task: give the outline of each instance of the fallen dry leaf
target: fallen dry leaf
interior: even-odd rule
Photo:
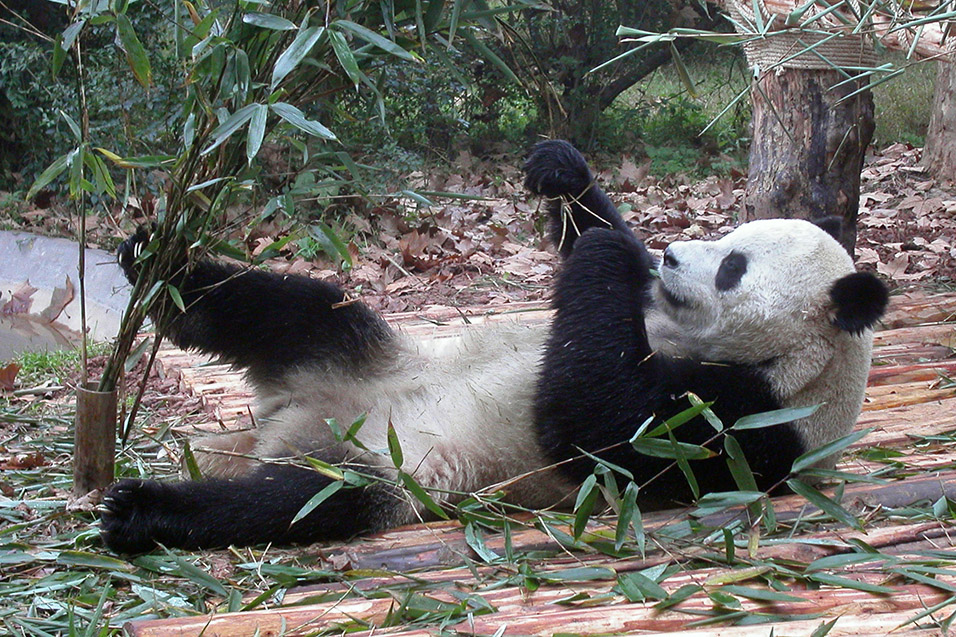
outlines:
[[[15,363],[11,363],[0,369],[0,390],[5,391],[11,391],[14,389],[16,376],[21,367]]]
[[[28,279],[17,291],[13,292],[11,299],[0,308],[0,314],[10,315],[15,314],[28,314],[32,306],[32,296],[38,289],[31,286]]]

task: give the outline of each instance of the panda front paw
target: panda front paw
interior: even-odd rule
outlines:
[[[100,534],[105,544],[113,551],[120,554],[135,554],[147,552],[156,546],[155,532],[157,525],[157,513],[162,509],[161,502],[164,491],[163,485],[153,481],[126,479],[113,484],[104,494],[100,519]]]
[[[135,284],[137,279],[139,270],[137,262],[143,251],[150,241],[151,232],[145,225],[140,225],[135,233],[121,243],[117,250],[117,260],[127,278],[131,284]],[[155,230],[155,223],[153,227]]]
[[[577,198],[584,193],[592,181],[592,176],[584,158],[572,144],[562,140],[546,140],[535,145],[523,167],[526,176],[525,187],[534,194],[552,198],[567,195]]]

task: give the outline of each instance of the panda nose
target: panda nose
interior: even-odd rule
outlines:
[[[663,254],[663,266],[670,268],[678,268],[679,262],[669,245],[665,250]]]

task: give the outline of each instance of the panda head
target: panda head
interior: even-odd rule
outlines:
[[[665,314],[683,352],[703,359],[756,364],[806,348],[819,351],[821,341],[832,345],[837,339],[858,337],[878,320],[887,304],[887,293],[881,282],[871,274],[856,272],[850,257],[833,236],[817,225],[803,220],[773,219],[748,222],[719,240],[675,242],[666,249],[659,268],[660,276],[654,291],[657,308]]]

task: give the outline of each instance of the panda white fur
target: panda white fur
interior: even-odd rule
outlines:
[[[858,272],[838,242],[818,226],[798,219],[749,222],[717,241],[672,243],[653,277],[654,261],[595,182],[581,154],[566,142],[548,141],[536,146],[525,166],[529,191],[549,197],[550,231],[565,262],[553,290],[554,319],[548,329],[516,325],[469,329],[455,344],[414,341],[395,331],[362,303],[344,302],[344,292],[329,283],[204,261],[177,281],[188,311],[159,322],[161,330],[178,345],[215,354],[245,370],[259,398],[257,429],[199,441],[205,480],[193,482],[119,481],[106,493],[100,529],[108,546],[119,552],[142,552],[159,543],[187,548],[339,539],[428,517],[421,503],[393,484],[397,475],[386,447],[389,424],[397,434],[404,457],[401,469],[448,504],[470,492],[503,488],[512,502],[542,508],[564,501],[595,466],[582,449],[630,470],[639,484],[660,473],[669,461],[638,454],[626,441],[649,416],[668,417],[687,407],[687,391],[714,402],[713,410],[728,426],[741,416],[784,407],[823,405],[811,416],[795,423],[735,433],[762,488],[771,488],[785,478],[794,457],[850,431],[861,407],[872,341],[870,328],[886,308],[887,292],[874,276]],[[289,523],[309,499],[332,482],[325,474],[301,466],[305,455],[380,479],[341,489],[295,525]],[[642,489],[644,501],[661,503],[689,498],[682,473],[669,470]],[[735,489],[722,456],[693,464],[703,491]],[[131,281],[136,279],[135,255],[148,238],[142,230],[121,245],[120,261]],[[711,426],[698,418],[675,431],[679,439],[703,445],[714,435]],[[365,413],[366,420],[350,442],[340,433]],[[337,436],[327,420],[340,424]]]

